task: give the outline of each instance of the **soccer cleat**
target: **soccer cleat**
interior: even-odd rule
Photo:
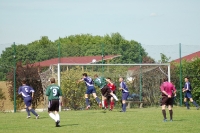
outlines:
[[[89,104],[86,108],[86,110],[90,109],[90,105]]]
[[[109,109],[109,111],[112,111],[112,109]]]
[[[164,119],[163,122],[167,122],[167,119]]]
[[[39,119],[39,115],[38,116],[37,114],[36,119]]]
[[[172,118],[171,120],[170,118],[170,122],[173,122]]]
[[[60,127],[60,123],[59,125],[60,121],[57,121],[56,123],[56,127]]]
[[[27,119],[31,118],[31,116],[27,116]]]

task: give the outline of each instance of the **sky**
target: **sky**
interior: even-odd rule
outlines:
[[[104,35],[119,32],[126,40],[134,40],[140,43],[151,57],[157,60],[160,60],[160,53],[163,53],[172,59],[179,58],[179,44],[181,43],[182,56],[195,52],[200,50],[200,0],[166,0],[168,1],[160,0],[36,0],[32,1],[24,0],[0,0],[0,55],[6,47],[10,47],[13,42],[17,44],[27,44],[39,39],[43,36],[48,36],[49,39],[53,41],[61,37],[78,34],[88,34],[104,36]]]

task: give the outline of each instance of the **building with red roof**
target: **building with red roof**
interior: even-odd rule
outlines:
[[[193,61],[197,58],[200,58],[200,51],[193,53],[185,56],[181,58],[182,62],[183,60],[188,61]],[[177,60],[173,60],[172,62],[180,63],[180,59],[175,59]]]
[[[63,63],[68,64],[66,63],[73,64],[87,64],[96,63],[102,61],[102,56],[84,56],[80,57],[65,57],[58,59],[60,58],[56,58],[43,61],[34,63],[34,65],[38,66],[38,65],[42,67],[45,67],[53,65],[60,63]],[[103,57],[103,60],[107,60],[108,61],[120,56],[122,55],[107,55]]]

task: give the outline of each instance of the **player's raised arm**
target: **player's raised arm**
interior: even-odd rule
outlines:
[[[81,79],[77,81],[77,84],[84,81],[84,79]]]

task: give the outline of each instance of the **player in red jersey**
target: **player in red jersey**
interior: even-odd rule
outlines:
[[[111,78],[107,78],[106,80],[108,84],[106,85],[109,87],[111,91],[111,94],[110,92],[111,95],[107,95],[109,96],[105,98],[107,99],[104,100],[105,107],[109,108],[108,107],[107,100],[110,99],[110,109],[108,110],[112,111],[114,107],[114,101],[113,97],[114,95],[115,96],[117,100],[115,101],[119,101],[118,100],[117,97],[116,97],[117,96],[113,94],[115,94],[116,86],[115,85],[111,80]]]

